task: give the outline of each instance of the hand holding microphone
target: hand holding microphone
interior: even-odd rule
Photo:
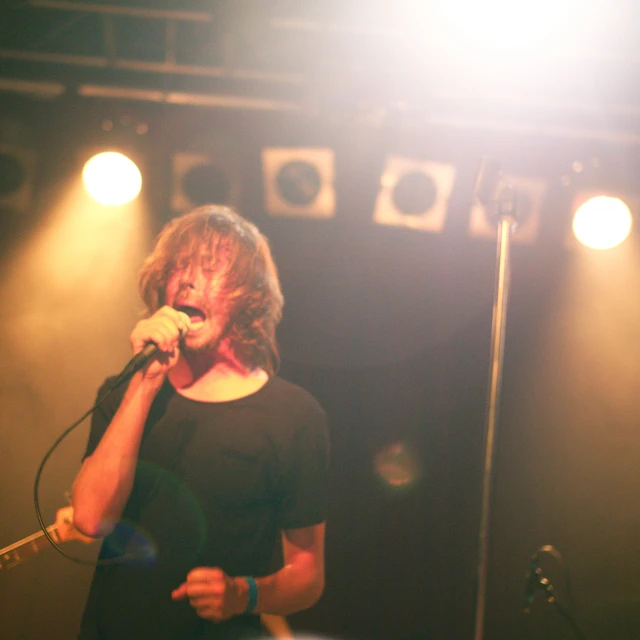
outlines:
[[[144,377],[150,379],[164,376],[178,361],[180,340],[185,337],[190,328],[190,316],[165,305],[149,318],[139,321],[134,328],[130,336],[130,340],[134,356],[120,376],[130,376],[146,366]]]

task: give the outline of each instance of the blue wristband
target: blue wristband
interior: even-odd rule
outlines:
[[[253,577],[244,577],[249,589],[248,601],[244,612],[245,614],[252,613],[257,606],[258,594],[258,589],[256,581]]]

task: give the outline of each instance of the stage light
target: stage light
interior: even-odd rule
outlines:
[[[111,151],[100,153],[94,156],[85,164],[82,175],[86,190],[95,201],[106,206],[118,206],[129,202],[136,198],[141,191],[142,179],[140,171],[134,162],[121,153]]]
[[[378,195],[374,215],[374,222],[385,225],[406,227],[434,233],[440,232],[444,225],[448,202],[455,182],[456,172],[454,165],[432,162],[419,161],[398,156],[392,156],[387,159],[381,180],[381,185]]]
[[[601,195],[587,200],[576,209],[572,226],[575,237],[584,245],[594,249],[603,250],[609,249],[619,245],[628,237],[632,226],[632,217],[629,207],[619,198]]]
[[[512,235],[513,241],[525,244],[533,243],[537,239],[540,223],[540,211],[549,186],[545,180],[512,174],[504,174],[504,182],[512,187],[516,193],[516,211],[518,222]],[[484,206],[476,202],[472,208],[469,223],[469,232],[471,236],[490,239],[495,239],[497,235],[497,220],[491,220]]]
[[[185,211],[194,207],[206,204],[228,205],[237,208],[239,187],[235,168],[227,167],[216,161],[209,154],[185,152],[179,152],[173,155],[173,173],[172,210],[179,212]]]
[[[32,191],[32,183],[37,163],[37,155],[34,151],[24,148],[6,145],[0,145],[0,208],[17,212],[24,212],[30,204]]]
[[[274,215],[326,218],[335,216],[334,159],[333,150],[320,148],[266,148],[262,152],[264,179],[265,207],[269,214]]]
[[[538,60],[550,59],[578,42],[597,15],[592,7],[585,7],[585,3],[578,0],[539,0],[535,3],[514,2],[510,0],[487,0],[481,3],[470,0],[459,2],[448,2],[435,3],[431,7],[431,35],[452,50],[461,52],[465,58],[481,59],[493,53],[510,54],[499,59],[501,65],[513,64],[515,60],[532,59],[531,51],[535,52]]]

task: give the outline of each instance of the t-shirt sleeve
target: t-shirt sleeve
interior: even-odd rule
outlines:
[[[109,393],[112,384],[115,379],[111,378],[105,381],[98,391],[96,399],[96,403],[100,403],[91,415],[91,425],[89,437],[83,460],[89,456],[94,452],[117,410],[122,399],[123,393],[121,389],[116,389],[113,393]]]
[[[318,404],[313,409],[311,417],[294,431],[284,482],[283,498],[280,511],[280,528],[285,529],[301,528],[318,524],[326,520],[327,482],[329,455],[329,441],[326,415]]]

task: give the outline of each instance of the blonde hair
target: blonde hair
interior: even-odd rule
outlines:
[[[179,256],[185,254],[197,259],[203,247],[215,252],[223,243],[230,260],[226,276],[232,321],[227,333],[237,357],[247,366],[264,368],[271,376],[278,370],[280,360],[274,333],[282,315],[283,300],[277,270],[266,238],[255,226],[228,207],[208,205],[196,209],[169,222],[158,236],[155,247],[143,264],[138,276],[140,294],[150,316],[164,304],[167,282]]]

